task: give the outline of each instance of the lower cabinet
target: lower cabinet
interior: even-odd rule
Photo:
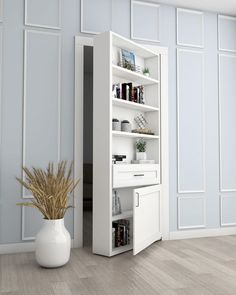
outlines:
[[[133,254],[135,255],[147,247],[154,242],[161,239],[160,224],[160,186],[156,185],[154,186],[144,187],[142,188],[134,189],[133,194]]]
[[[113,200],[112,205],[113,209],[112,222],[112,247],[111,256],[133,249],[133,254],[135,255],[156,241],[160,240],[162,236],[160,228],[160,205],[161,185],[150,186],[135,188],[129,188],[113,189]]]

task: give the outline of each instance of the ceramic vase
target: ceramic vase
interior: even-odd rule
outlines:
[[[62,266],[66,264],[69,260],[70,256],[71,242],[71,238],[69,233],[65,227],[64,222],[64,217],[63,219],[49,220],[44,219],[43,225],[36,237],[35,244],[36,242],[36,262],[43,267],[50,268],[54,268]]]
[[[147,159],[147,155],[146,152],[136,152],[136,160],[146,160]]]

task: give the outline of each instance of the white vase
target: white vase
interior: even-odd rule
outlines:
[[[43,226],[39,232],[36,237],[36,260],[38,264],[44,267],[51,268],[59,267],[66,264],[69,260],[70,256],[71,242],[71,238],[69,233],[64,225],[64,219],[48,220],[44,219],[44,223]]]
[[[136,152],[136,160],[146,160],[147,159],[147,155],[146,152]]]

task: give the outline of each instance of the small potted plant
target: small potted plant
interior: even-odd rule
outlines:
[[[147,76],[148,78],[150,75],[149,68],[145,67],[143,70],[143,75]]]
[[[17,177],[17,181],[33,194],[33,198],[31,202],[22,203],[16,204],[23,206],[33,207],[39,210],[42,214],[44,218],[43,226],[36,236],[35,244],[36,246],[36,259],[39,264],[44,267],[51,268],[62,266],[68,262],[70,257],[71,239],[70,235],[64,225],[64,217],[67,210],[73,206],[69,206],[69,197],[77,185],[79,180],[75,181],[72,177],[72,163],[67,173],[67,161],[61,161],[55,169],[54,163],[50,163],[45,171],[41,169],[33,168],[30,170],[27,168],[23,168],[25,175],[25,181]]]
[[[142,140],[144,139],[139,139],[136,143],[136,160],[145,160],[147,159],[146,150],[146,141]]]

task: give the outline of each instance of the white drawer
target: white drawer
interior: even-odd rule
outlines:
[[[160,165],[158,164],[114,164],[113,167],[113,188],[125,187],[140,186],[146,185],[159,184],[160,182]]]

